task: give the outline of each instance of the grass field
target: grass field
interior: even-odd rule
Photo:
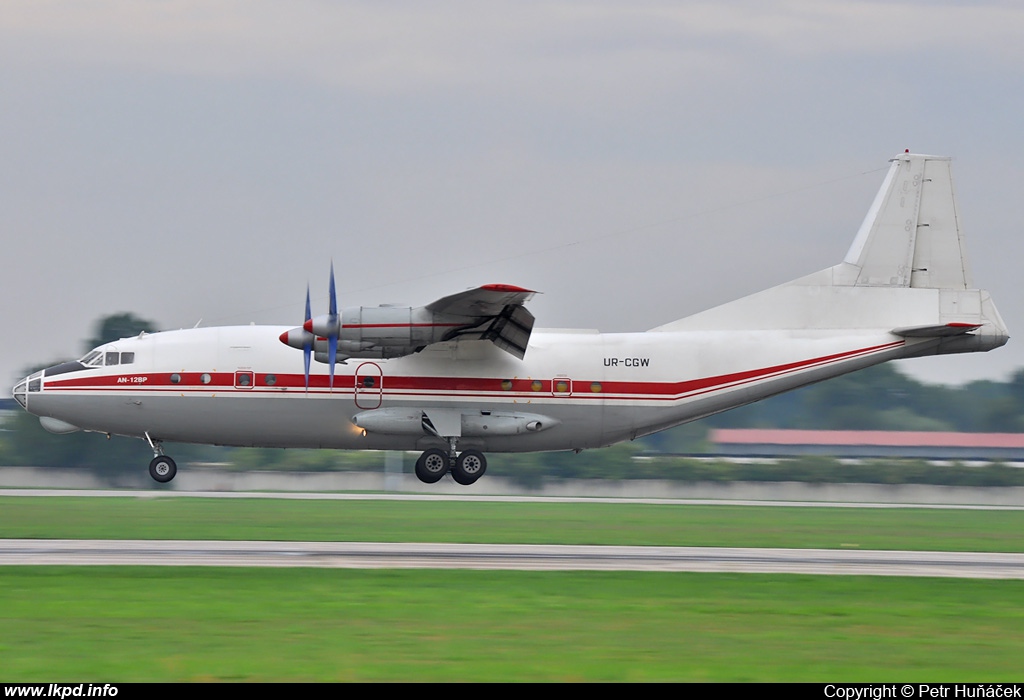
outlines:
[[[1024,644],[1024,581],[783,575],[586,572],[404,571],[134,567],[0,567],[0,681],[123,681],[195,680],[342,681],[407,680],[466,681],[1019,681]],[[1024,551],[1024,512],[1002,511],[736,507],[612,504],[240,500],[171,498],[28,498],[0,498],[0,538],[145,538],[560,543]]]
[[[466,681],[1019,681],[1024,644],[1024,582],[758,575],[579,572],[389,571],[262,569],[9,567],[0,571],[0,674],[2,680],[161,681],[167,680],[348,681],[407,680]]]
[[[512,503],[441,501],[301,501],[264,499],[141,498],[60,498],[0,497],[0,538],[196,539],[583,544],[612,545],[737,546],[750,547],[898,549],[953,551],[1024,551],[1024,511],[746,507],[600,503]]]

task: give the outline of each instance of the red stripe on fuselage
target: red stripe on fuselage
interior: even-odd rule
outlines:
[[[830,364],[902,346],[905,340],[763,368],[676,382],[649,382],[564,378],[572,383],[574,391],[570,397],[560,393],[558,398],[640,400],[677,400]],[[523,398],[552,396],[553,382],[563,379],[484,378],[449,376],[385,376],[374,379],[381,382],[387,396],[463,396],[469,398],[506,397]],[[96,376],[47,380],[43,390],[85,390],[114,388],[131,391],[204,392],[216,391],[221,393],[235,389],[234,372],[167,372],[163,373]],[[255,373],[253,387],[238,387],[248,393],[278,393],[297,389],[306,391],[304,374]],[[353,394],[356,375],[335,375],[333,394]],[[309,391],[319,393],[331,391],[327,375],[310,375]],[[210,375],[210,383],[203,384],[200,379],[205,374]],[[368,392],[380,391],[380,387],[360,388]],[[179,383],[171,383],[172,373],[180,377]],[[600,385],[600,391],[592,392],[591,385]],[[267,383],[269,377],[275,378],[272,384]]]

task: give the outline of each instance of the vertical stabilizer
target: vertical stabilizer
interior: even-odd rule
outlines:
[[[658,331],[767,330],[849,332],[881,330],[899,338],[913,339],[915,354],[985,351],[1005,343],[1009,334],[988,292],[974,288],[967,262],[964,237],[956,205],[950,158],[906,153],[893,158],[888,172],[844,260],[837,265],[654,329]]]
[[[836,269],[835,284],[878,287],[904,287],[963,290],[972,288],[962,231],[956,209],[949,158],[905,153],[894,158],[886,178],[841,266]]]

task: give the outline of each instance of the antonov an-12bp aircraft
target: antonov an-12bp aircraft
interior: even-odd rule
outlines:
[[[903,153],[896,157],[845,259],[833,267],[644,332],[604,334],[593,331],[534,331],[534,317],[525,307],[534,292],[516,286],[493,284],[448,296],[421,307],[380,306],[337,309],[332,267],[328,314],[311,318],[308,290],[304,326],[296,328],[257,326],[202,328],[145,334],[100,346],[81,359],[36,372],[16,385],[13,396],[51,432],[91,431],[143,438],[156,454],[149,466],[153,479],[164,483],[175,477],[176,464],[161,448],[164,441],[244,446],[422,450],[414,470],[421,481],[433,484],[448,474],[459,484],[472,484],[487,470],[484,453],[590,449],[643,436],[808,384],[897,358],[992,350],[1007,342],[1009,334],[988,293],[972,286],[948,158]]]

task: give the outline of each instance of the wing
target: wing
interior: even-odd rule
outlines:
[[[423,307],[437,317],[465,319],[465,323],[454,327],[445,333],[441,340],[450,340],[458,338],[489,340],[501,349],[520,359],[524,357],[535,318],[523,305],[534,295],[534,291],[511,285],[491,284],[444,297]]]
[[[319,363],[343,362],[349,358],[391,358],[412,354],[431,344],[458,339],[477,339],[491,341],[498,347],[520,359],[524,358],[535,317],[522,305],[536,293],[516,286],[492,284],[447,296],[422,307],[383,306],[345,308],[341,312],[310,318],[308,311],[305,325],[280,334],[281,342],[310,354]],[[332,358],[331,343],[335,345]]]
[[[512,285],[490,284],[444,297],[429,304],[424,307],[433,313],[459,316],[476,317],[495,316],[500,314],[506,306],[521,306],[537,292]]]

